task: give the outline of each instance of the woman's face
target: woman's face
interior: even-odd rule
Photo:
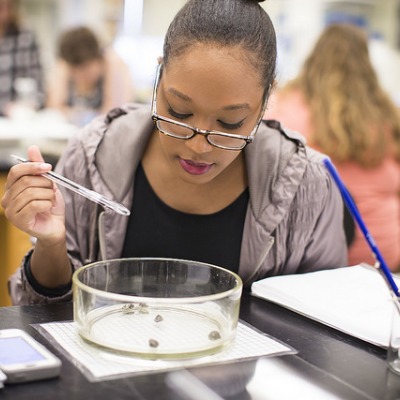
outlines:
[[[260,74],[246,60],[246,51],[239,47],[226,48],[200,44],[191,48],[181,56],[170,60],[164,67],[157,94],[157,114],[205,130],[214,130],[228,133],[248,136],[258,121],[263,105],[264,88],[262,87]],[[204,136],[196,135],[188,140],[175,139],[158,133],[163,152],[174,173],[187,182],[196,183],[208,183],[238,162],[241,151],[219,149],[208,143]]]

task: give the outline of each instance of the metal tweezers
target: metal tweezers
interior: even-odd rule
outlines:
[[[122,215],[129,216],[130,212],[126,207],[119,203],[109,199],[102,195],[81,185],[62,176],[52,171],[44,173],[40,175],[76,193],[81,195],[86,198],[96,203],[101,205],[106,208],[110,209],[117,213]],[[32,162],[14,154],[10,156],[15,159],[21,163]]]

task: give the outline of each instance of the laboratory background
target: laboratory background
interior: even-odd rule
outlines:
[[[98,54],[108,60],[124,83],[116,96],[103,106],[111,108],[125,102],[149,103],[158,60],[162,53],[163,38],[169,24],[186,0],[10,0],[18,13],[18,25],[34,33],[41,68],[43,92],[52,87],[53,93],[38,97],[38,86],[29,79],[21,79],[14,88],[17,93],[13,107],[0,116],[0,198],[2,197],[7,172],[12,162],[10,154],[25,156],[27,147],[31,144],[39,145],[48,162],[56,162],[69,138],[97,114],[86,110],[76,94],[75,114],[58,104],[63,96],[62,86],[70,84],[70,78],[66,77],[63,68],[64,63],[80,64],[68,55],[68,45],[75,49],[73,36],[64,36],[67,55],[63,57],[60,50],[60,39],[67,33],[84,35],[86,41],[97,40]],[[277,86],[282,85],[297,75],[307,55],[326,26],[333,23],[352,23],[365,29],[368,35],[371,58],[381,83],[396,105],[400,106],[400,0],[268,0],[260,4],[268,11],[276,29],[278,45]],[[11,305],[7,292],[7,279],[19,265],[22,256],[31,244],[29,238],[8,223],[0,206],[0,306]],[[96,88],[97,92],[90,101],[97,104],[98,114],[103,112],[97,97],[104,88]],[[114,89],[119,85],[110,78],[109,86]],[[81,79],[85,80],[85,71],[81,73]],[[0,64],[5,61],[0,53]],[[88,54],[88,58],[99,56]],[[81,44],[84,40],[75,39]],[[92,67],[96,72],[96,63]]]
[[[186,0],[45,0],[20,0],[19,4],[23,24],[33,30],[37,36],[44,70],[47,74],[54,63],[56,55],[57,38],[62,31],[71,27],[84,25],[93,29],[99,37],[103,46],[112,46],[129,66],[135,88],[133,100],[141,102],[149,101],[157,59],[162,53],[163,38],[169,24]],[[355,0],[351,1],[339,0],[267,0],[260,4],[268,11],[276,29],[279,49],[278,60],[278,81],[283,82],[295,76],[308,52],[312,47],[320,33],[327,24],[338,22],[349,22],[365,28],[368,32],[371,44],[371,56],[384,85],[400,104],[400,77],[398,73],[400,65],[400,30],[399,26],[400,14],[400,0]]]

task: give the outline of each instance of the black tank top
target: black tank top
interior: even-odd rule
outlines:
[[[133,203],[122,253],[122,257],[160,257],[185,259],[209,263],[223,267],[234,272],[238,271],[243,228],[249,196],[248,188],[231,204],[219,212],[206,215],[199,215],[186,213],[175,210],[161,201],[151,187],[145,175],[143,168],[139,164],[136,173]]]

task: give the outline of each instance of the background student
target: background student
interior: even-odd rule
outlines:
[[[305,135],[309,145],[331,156],[340,174],[355,200],[363,218],[388,264],[393,271],[400,271],[400,126],[399,111],[380,85],[377,75],[370,61],[367,37],[364,31],[354,25],[340,24],[326,27],[304,64],[298,76],[276,92],[265,115],[267,119],[277,119],[287,127],[298,131]],[[374,263],[373,255],[357,227],[355,239],[349,249],[349,265],[363,262]]]
[[[33,108],[40,108],[44,103],[44,93],[42,71],[38,46],[33,32],[20,26],[18,19],[18,12],[15,0],[0,0],[0,111],[0,116],[10,116],[17,105],[17,102],[25,99],[18,98],[18,89],[22,92],[29,95],[30,106]]]
[[[79,125],[83,125],[88,122],[97,114],[104,113],[113,108],[133,100],[133,84],[129,68],[111,47],[103,48],[94,32],[88,28],[83,26],[73,28],[63,32],[59,40],[58,57],[54,68],[49,77],[47,107],[61,110],[69,120]]]

